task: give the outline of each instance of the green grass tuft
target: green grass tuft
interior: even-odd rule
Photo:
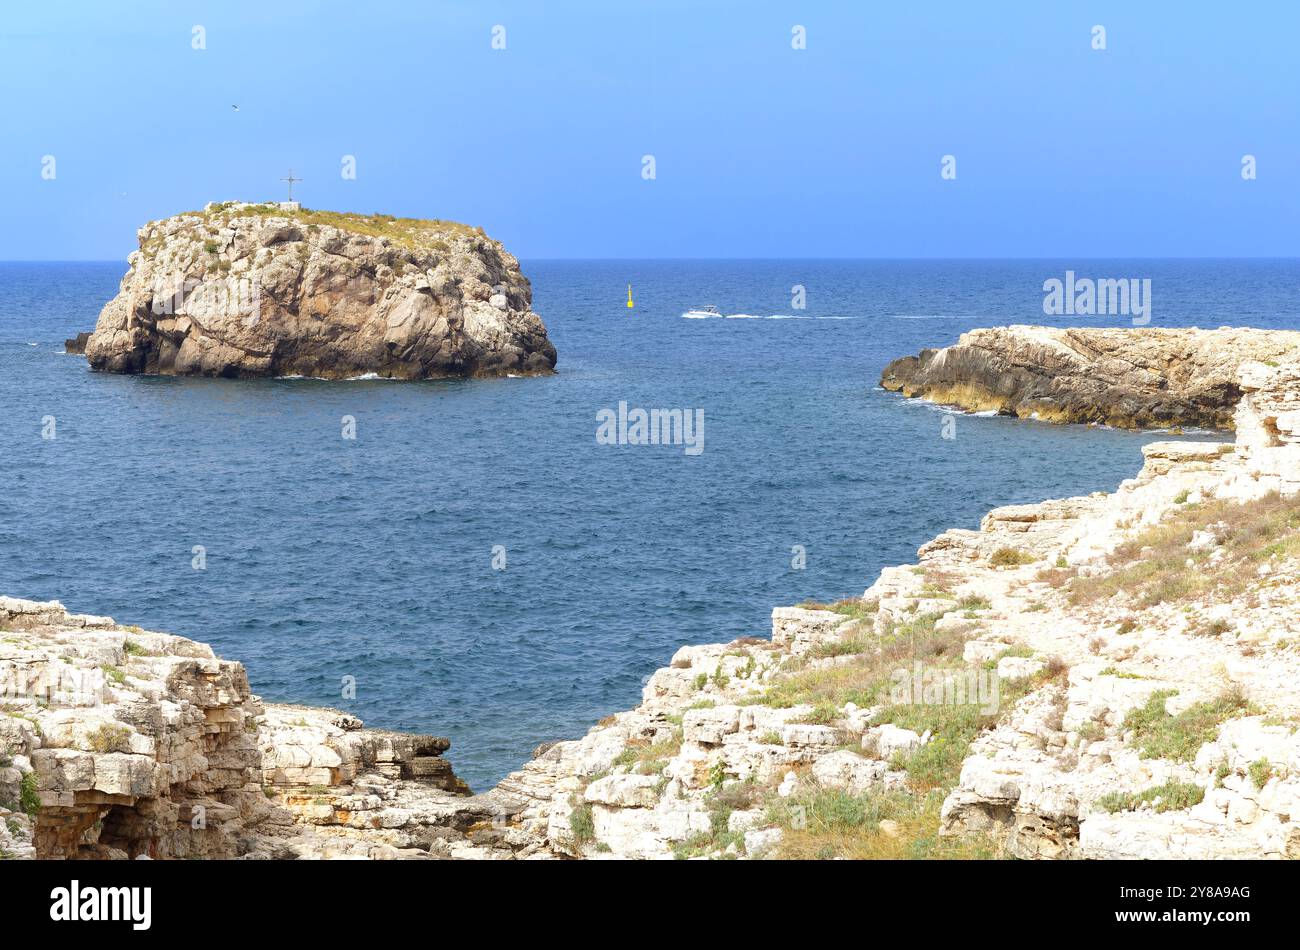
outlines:
[[[1170,715],[1165,708],[1165,702],[1175,691],[1162,689],[1152,694],[1145,705],[1128,713],[1122,727],[1136,733],[1134,741],[1142,758],[1166,758],[1187,762],[1192,761],[1202,746],[1216,738],[1222,721],[1249,710],[1249,705],[1239,692],[1229,692],[1212,701],[1198,703],[1176,715]]]
[[[1159,813],[1185,810],[1198,804],[1204,799],[1204,790],[1198,785],[1174,780],[1159,786],[1152,787],[1137,793],[1121,792],[1108,793],[1097,800],[1096,804],[1100,809],[1112,813],[1135,810],[1142,805],[1154,803],[1154,810]]]

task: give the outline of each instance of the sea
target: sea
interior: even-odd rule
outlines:
[[[1077,277],[1151,279],[1151,326],[1300,327],[1300,262],[1290,260],[540,261],[522,262],[560,360],[555,376],[418,382],[291,379],[243,381],[101,375],[63,349],[63,339],[92,326],[125,272],[124,262],[0,262],[0,594],[62,601],[69,609],[191,637],[246,665],[253,690],[265,700],[329,706],[353,712],[373,727],[446,735],[455,769],[479,792],[522,764],[540,743],[580,736],[602,716],[636,705],[647,677],[682,645],[768,635],[773,606],[859,595],[885,565],[914,561],[917,547],[949,527],[974,528],[990,507],[1111,489],[1138,471],[1144,442],[1212,435],[1135,432],[961,414],[880,390],[879,372],[891,358],[951,343],[966,329],[1011,323],[1129,327],[1127,315],[1046,317],[1044,281]],[[693,446],[598,438],[599,420],[618,413],[678,409],[700,424]],[[723,316],[695,320],[683,312],[713,304]]]

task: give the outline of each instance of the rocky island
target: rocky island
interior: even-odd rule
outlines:
[[[1300,353],[1300,332],[1256,329],[1066,328],[1015,325],[968,331],[951,346],[897,359],[886,366],[879,381],[884,389],[971,411],[986,411],[1053,422],[1103,424],[1122,428],[1187,427],[1228,428],[1242,394],[1235,380],[1239,366],[1251,360],[1275,364]]]
[[[540,317],[531,311],[531,287],[515,258],[480,229],[452,222],[308,210],[268,203],[225,202],[143,226],[118,295],[103,308],[93,333],[68,340],[68,352],[84,351],[92,369],[105,372],[230,377],[302,376],[337,379],[369,375],[398,379],[550,373],[557,357]]]
[[[1145,466],[1113,492],[997,508],[974,530],[950,530],[920,547],[916,563],[886,568],[860,598],[774,609],[771,635],[682,648],[647,680],[639,706],[607,716],[580,739],[548,743],[497,787],[471,796],[445,760],[446,740],[368,730],[346,712],[268,705],[250,693],[243,668],[193,641],[67,612],[60,604],[0,599],[0,855],[12,857],[737,858],[1296,858],[1300,851],[1300,360],[1280,363],[1242,362],[1227,383],[1239,392],[1232,442],[1155,442],[1144,447]]]

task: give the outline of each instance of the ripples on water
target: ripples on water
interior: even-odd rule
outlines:
[[[1110,267],[1047,262],[794,262],[538,262],[524,265],[561,358],[551,378],[426,382],[279,380],[239,382],[103,376],[61,352],[63,338],[89,326],[125,271],[120,264],[2,264],[0,274],[0,590],[203,640],[247,665],[254,689],[268,700],[346,707],[374,726],[448,735],[456,768],[479,790],[523,762],[538,742],[581,735],[597,718],[637,702],[643,680],[680,645],[767,634],[772,606],[860,593],[883,565],[912,560],[917,546],[948,527],[971,526],[992,506],[1110,488],[1137,471],[1144,434],[961,416],[955,442],[940,439],[941,412],[878,390],[878,372],[890,358],[952,341],[964,328],[1010,322],[1041,322],[1041,281],[1064,272],[1153,276],[1155,324],[1296,326],[1291,300],[1298,267],[1283,262],[1123,262]],[[597,446],[594,413],[621,401],[646,408],[705,408],[705,452],[688,458],[680,448]],[[680,319],[682,311],[710,301],[727,314],[797,315],[814,319]],[[790,307],[794,284],[808,288],[807,312]],[[357,419],[357,441],[340,439],[342,415]],[[41,441],[41,418],[56,416],[58,439]],[[792,545],[807,547],[807,569],[791,570]],[[207,570],[190,569],[193,546],[207,548]],[[357,699],[339,699],[344,675],[357,679]],[[493,546],[506,547],[507,570],[491,569]],[[636,290],[636,309],[624,307],[627,282]]]

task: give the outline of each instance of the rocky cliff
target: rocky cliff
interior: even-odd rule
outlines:
[[[1276,364],[1300,353],[1300,332],[1221,328],[1216,330],[1140,328],[1060,329],[1026,325],[969,330],[950,346],[895,360],[883,370],[879,384],[885,389],[972,411],[987,411],[1054,422],[1095,423],[1128,428],[1187,426],[1218,428],[1229,426],[1242,393],[1236,382],[1238,366],[1249,360]]]
[[[109,372],[242,377],[294,375],[342,379],[368,374],[401,379],[551,372],[557,357],[540,317],[531,311],[531,287],[513,256],[478,229],[449,222],[283,209],[276,205],[227,202],[145,225],[118,295],[106,305],[83,348],[92,369]]]
[[[365,729],[355,717],[333,710],[267,705],[251,694],[242,665],[215,657],[208,646],[183,638],[119,625],[108,618],[68,613],[61,605],[0,597],[0,857],[75,858],[215,858],[430,857],[445,853],[493,816],[489,806],[475,801],[442,754],[450,746],[446,739]]]
[[[469,797],[444,759],[445,740],[369,731],[346,713],[264,705],[249,693],[242,668],[194,642],[69,614],[58,605],[0,599],[0,673],[7,683],[0,725],[0,848],[10,855],[548,858],[919,858],[970,857],[1073,858],[1300,857],[1300,363],[1240,365],[1234,442],[1155,442],[1145,447],[1143,469],[1113,492],[994,509],[976,530],[950,530],[920,547],[917,563],[886,568],[860,598],[773,610],[771,635],[682,648],[647,680],[638,707],[608,716],[579,739],[548,743],[494,789]]]

